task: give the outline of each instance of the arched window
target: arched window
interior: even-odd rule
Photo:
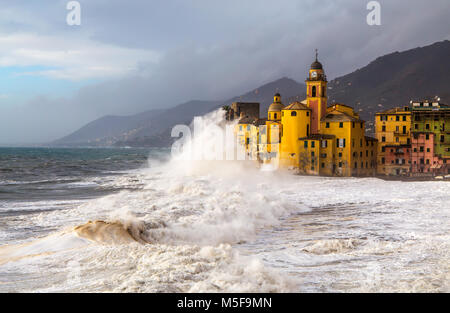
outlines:
[[[291,114],[291,116],[297,116],[297,112],[296,111],[292,111]]]
[[[316,97],[316,86],[313,86],[312,89],[312,95],[310,96],[315,97]]]

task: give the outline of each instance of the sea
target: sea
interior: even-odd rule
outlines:
[[[260,169],[250,162],[208,160],[182,160],[172,157],[170,149],[103,148],[6,148],[0,148],[0,292],[450,292],[450,184],[446,181],[387,181],[376,178],[348,178],[301,176],[286,172]],[[221,116],[215,115],[204,118],[213,124],[220,123]],[[202,145],[215,138],[201,138]]]

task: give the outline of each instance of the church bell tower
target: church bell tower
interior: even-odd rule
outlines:
[[[324,72],[322,64],[318,60],[318,54],[316,48],[316,57],[315,61],[311,65],[311,67],[309,71],[309,75],[305,82],[307,88],[306,92],[307,96],[307,106],[312,110],[311,115],[311,134],[319,133],[320,129],[320,121],[322,117],[326,114],[327,104],[327,83],[326,76]]]

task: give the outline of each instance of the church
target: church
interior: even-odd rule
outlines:
[[[259,103],[233,102],[227,113],[227,120],[239,119],[235,130],[238,142],[244,149],[248,157],[262,163],[275,163],[280,168],[291,170],[299,174],[331,176],[376,176],[377,156],[377,139],[365,135],[365,123],[351,107],[344,104],[337,103],[327,106],[327,80],[323,66],[318,60],[316,51],[316,58],[310,67],[306,83],[306,99],[302,101],[295,101],[286,105],[282,101],[282,96],[278,93],[274,94],[273,103],[268,107],[267,118],[259,118]]]

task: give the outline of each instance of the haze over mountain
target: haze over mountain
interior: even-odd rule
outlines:
[[[424,99],[439,96],[442,102],[450,102],[450,41],[446,40],[434,44],[405,51],[392,53],[378,58],[366,66],[346,75],[331,80],[328,85],[328,97],[329,103],[338,102],[353,106],[367,122],[367,128],[368,132],[373,132],[373,113],[397,106],[407,105],[411,99]],[[56,145],[77,146],[109,146],[113,145],[126,146],[169,146],[172,141],[170,137],[170,129],[177,124],[188,124],[192,121],[193,117],[205,114],[224,105],[228,105],[235,101],[261,102],[261,116],[264,116],[275,92],[281,93],[285,105],[295,99],[303,100],[305,96],[305,85],[285,77],[259,87],[240,96],[232,97],[228,100],[210,101],[195,100],[186,102],[165,110],[153,110],[130,116],[106,116],[90,123],[73,133],[52,143]],[[328,64],[324,64],[325,72]],[[308,72],[305,68],[305,77]]]

